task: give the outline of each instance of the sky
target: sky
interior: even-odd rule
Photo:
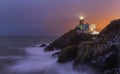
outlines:
[[[97,31],[101,31],[111,20],[119,19],[120,17],[120,0],[0,0],[0,35],[33,35],[48,36],[52,36],[61,35],[68,31],[72,29],[77,25],[79,24],[79,16],[84,16],[85,18],[85,22],[98,25],[97,26]]]

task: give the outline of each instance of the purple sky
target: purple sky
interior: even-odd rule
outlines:
[[[0,35],[60,35],[73,28],[74,28],[74,26],[78,24],[79,20],[79,16],[81,16],[81,15],[85,16],[87,22],[97,24],[97,30],[99,30],[99,31],[104,28],[109,21],[113,19],[118,19],[120,16],[120,0],[0,0]]]

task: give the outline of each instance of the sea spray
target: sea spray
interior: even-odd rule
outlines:
[[[57,61],[57,57],[52,57],[51,55],[56,52],[58,51],[46,52],[45,53],[43,48],[39,48],[38,46],[34,47],[28,48],[25,49],[27,54],[28,55],[24,57],[20,59],[19,59],[15,65],[9,67],[12,72],[18,74],[92,74],[90,73],[86,70],[85,71],[81,71],[79,70],[80,71],[74,70],[72,68],[72,62],[69,62],[64,64],[60,64],[55,61]]]

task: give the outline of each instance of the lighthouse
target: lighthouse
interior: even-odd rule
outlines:
[[[94,31],[96,30],[96,25],[94,24],[84,23],[84,16],[80,16],[79,19],[79,25],[76,25],[76,31],[78,34],[81,33],[91,33],[91,34],[98,31]]]
[[[82,16],[81,15],[79,22],[79,26],[80,30],[88,31],[89,29],[89,23],[86,23],[85,25],[84,21],[84,17]]]
[[[79,21],[79,25],[83,25],[84,23],[84,18],[85,17],[81,16]]]

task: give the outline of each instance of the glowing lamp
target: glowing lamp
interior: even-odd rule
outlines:
[[[83,20],[85,18],[82,16],[81,15],[80,20]]]
[[[90,27],[90,31],[93,32],[96,30],[96,25],[95,24],[91,24]]]
[[[91,30],[89,31],[94,32],[94,29],[92,28],[89,29]]]

